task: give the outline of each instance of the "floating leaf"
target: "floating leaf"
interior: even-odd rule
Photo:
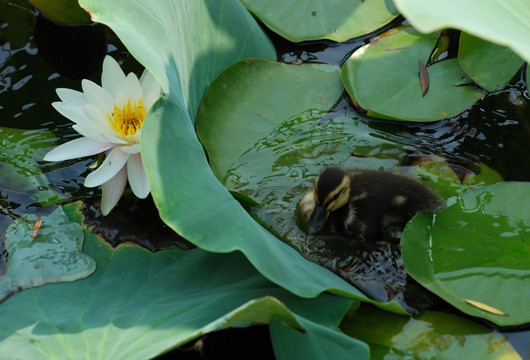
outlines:
[[[95,271],[95,263],[93,259],[81,252],[84,238],[82,226],[78,223],[79,219],[74,221],[59,207],[49,215],[39,219],[33,215],[25,215],[14,222],[7,231],[5,244],[8,254],[8,273],[0,278],[0,302],[12,294],[24,289],[50,283],[78,280],[87,277]],[[79,204],[67,207],[79,207]]]
[[[508,2],[500,1],[494,1],[484,2],[480,0],[468,0],[464,3],[459,0],[430,1],[416,0],[395,0],[395,4],[399,10],[415,28],[424,33],[428,33],[445,28],[454,28],[462,30],[476,36],[501,45],[507,46],[528,62],[530,61],[530,46],[526,34],[530,33],[530,24],[525,15],[530,13],[530,2],[523,0],[517,0]]]
[[[269,134],[280,123],[309,109],[313,109],[315,113],[329,110],[337,101],[343,90],[339,75],[340,71],[336,66],[315,64],[301,65],[287,65],[274,62],[252,59],[239,62],[224,71],[208,89],[199,116],[198,135],[208,152],[211,165],[215,175],[221,180],[225,177],[230,165],[258,141]],[[228,116],[231,121],[224,121]],[[305,89],[302,93],[298,89]],[[265,103],[270,106],[261,106]]]
[[[272,318],[304,331],[315,347],[333,347],[350,349],[355,346],[367,346],[340,333],[334,338],[321,336],[319,327],[336,327],[353,300],[325,294],[310,300],[300,298],[276,286],[255,271],[252,265],[238,252],[226,255],[208,253],[199,249],[185,251],[174,249],[153,253],[134,245],[122,245],[115,249],[93,234],[86,232],[83,256],[93,257],[97,263],[97,270],[90,277],[70,283],[47,284],[38,288],[28,289],[11,297],[0,305],[0,358],[12,358],[14,353],[23,358],[41,358],[43,353],[49,358],[64,358],[65,354],[72,358],[135,359],[152,358],[212,331],[252,323],[268,323]],[[311,324],[316,321],[322,325]]]
[[[473,36],[463,32],[460,37],[459,43],[458,58],[463,69],[469,77],[479,85],[489,91],[495,91],[502,90],[510,81],[519,70],[524,62],[520,57],[507,47],[500,46]]]
[[[289,40],[295,42],[307,40],[328,39],[341,42],[369,33],[387,24],[399,15],[392,1],[386,0],[329,0],[325,2],[317,0],[241,0],[245,7],[254,14],[267,26],[272,30]]]
[[[462,83],[465,74],[456,59],[444,60],[429,66],[429,91],[423,96],[422,91],[422,84],[418,75],[418,61],[427,63],[439,36],[439,32],[427,35],[420,34],[410,27],[405,27],[398,30],[391,30],[354,52],[344,65],[342,71],[342,80],[347,91],[357,105],[367,111],[368,115],[380,118],[410,121],[434,121],[455,116],[468,108],[484,95],[476,88]]]
[[[530,322],[530,314],[528,310],[530,303],[530,215],[530,183],[516,182],[509,182],[486,186],[465,192],[437,214],[420,214],[411,220],[404,230],[402,241],[403,260],[410,275],[422,285],[467,314],[482,317],[502,326],[523,324]],[[470,305],[466,298],[496,309],[498,313]]]
[[[372,359],[416,359],[420,360],[437,359],[492,359],[520,360],[521,358],[506,338],[497,332],[470,320],[453,314],[432,311],[428,311],[417,317],[411,318],[381,311],[373,307],[361,306],[361,308],[345,317],[340,327],[345,333],[368,343],[370,347]]]

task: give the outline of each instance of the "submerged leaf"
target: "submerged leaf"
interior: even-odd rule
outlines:
[[[372,359],[416,359],[420,360],[437,359],[470,359],[493,360],[499,359],[520,360],[521,358],[506,338],[499,333],[469,319],[448,313],[429,311],[415,318],[393,314],[363,305],[358,310],[347,315],[343,321],[340,327],[345,333],[368,343],[370,347]]]

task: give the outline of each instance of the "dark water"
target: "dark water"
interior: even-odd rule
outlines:
[[[22,129],[29,140],[36,132],[47,133],[50,149],[57,140],[76,137],[70,122],[54,110],[50,103],[58,100],[54,90],[61,87],[80,89],[80,78],[88,78],[99,84],[102,58],[109,52],[127,72],[141,73],[142,69],[113,34],[101,25],[69,31],[65,37],[59,37],[62,32],[42,18],[25,2],[12,5],[2,2],[0,6],[0,127]],[[392,123],[359,117],[345,97],[336,105],[333,114],[309,121],[323,125],[341,117],[356,118],[372,142],[400,144],[392,148],[380,147],[380,165],[395,166],[396,151],[404,167],[424,157],[439,156],[460,172],[477,171],[477,163],[481,162],[495,170],[506,180],[530,181],[530,101],[520,72],[505,90],[490,94],[462,114],[454,118],[427,124]],[[88,225],[114,245],[127,241],[137,241],[152,251],[174,245],[186,248],[192,246],[180,239],[159,220],[152,201],[140,201],[131,196],[123,198],[109,217],[102,217],[98,210],[99,190],[86,188],[82,185],[92,159],[57,164],[37,161],[37,166],[49,181],[46,189],[61,194],[62,201],[85,200],[84,209]],[[281,237],[291,239],[291,244],[306,256],[337,272],[341,276],[381,301],[393,299],[407,303],[404,298],[409,290],[418,295],[415,283],[408,278],[399,255],[399,247],[397,241],[383,241],[374,245],[351,246],[322,239],[318,242],[308,242],[293,218],[275,228]],[[353,50],[368,42],[372,34],[341,44],[326,41],[294,44],[271,34],[281,61],[288,63],[327,63],[340,66]],[[52,211],[35,206],[35,202],[9,184],[0,184],[0,241],[3,247],[5,229],[21,214]],[[259,200],[278,204],[279,209],[294,213],[294,206],[319,169],[315,168],[292,169],[297,183],[289,183],[280,197]],[[523,356],[527,356],[530,335],[528,331],[512,333],[509,337]],[[364,154],[350,151],[336,162],[362,161]],[[274,213],[257,214],[274,222]],[[136,219],[132,228],[123,218]],[[430,305],[433,299],[425,298],[426,305]],[[153,244],[152,238],[161,239]],[[145,213],[154,215],[146,219]],[[70,51],[73,45],[78,50]]]

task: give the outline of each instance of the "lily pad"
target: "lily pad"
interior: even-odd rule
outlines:
[[[422,285],[467,314],[484,318],[503,326],[524,324],[530,322],[530,315],[528,311],[530,295],[530,197],[530,183],[516,182],[508,182],[491,185],[469,191],[459,196],[445,209],[435,215],[421,213],[411,220],[405,228],[402,239],[402,248],[403,260],[410,275]]]
[[[384,312],[373,307],[363,306],[358,310],[346,316],[340,327],[345,333],[369,344],[371,353],[371,359],[442,359],[501,359],[520,360],[521,358],[506,338],[497,332],[468,319],[447,313],[432,311],[428,311],[415,318]]]
[[[241,0],[244,6],[255,15],[269,28],[290,41],[297,42],[308,40],[327,39],[340,42],[369,33],[387,24],[399,15],[392,1],[388,0],[332,0],[324,2],[317,0]]]
[[[510,49],[481,39],[466,33],[462,32],[459,42],[458,58],[461,65],[468,76],[479,85],[489,91],[497,91],[503,89],[520,69],[524,63],[522,59]]]
[[[227,255],[208,253],[199,249],[185,251],[174,249],[153,253],[134,245],[122,245],[115,249],[93,234],[85,232],[84,255],[93,257],[97,263],[96,272],[89,277],[75,282],[51,284],[26,290],[12,296],[0,305],[0,358],[12,358],[13,354],[26,358],[40,358],[43,353],[52,358],[63,358],[66,354],[73,358],[130,359],[152,358],[210,332],[233,326],[247,326],[252,323],[268,323],[272,318],[305,332],[308,346],[322,347],[328,351],[356,346],[366,347],[363,343],[344,336],[338,336],[333,339],[320,337],[321,327],[336,327],[353,300],[325,294],[310,300],[300,298],[276,286],[258,273],[242,254],[237,252]],[[288,350],[290,344],[283,342],[279,354]]]
[[[24,289],[50,283],[78,280],[87,277],[95,271],[95,263],[93,259],[81,252],[84,238],[82,225],[79,224],[79,219],[73,220],[59,207],[49,215],[39,219],[34,215],[25,215],[18,219],[7,229],[5,245],[8,253],[8,273],[0,278],[0,302],[12,294]],[[66,206],[69,207],[78,208],[80,204]]]
[[[424,33],[428,33],[445,28],[454,28],[459,29],[481,38],[510,48],[522,58],[530,63],[530,46],[527,36],[530,31],[530,23],[525,15],[530,13],[530,3],[525,0],[517,0],[506,2],[471,0],[466,1],[452,0],[432,2],[428,2],[421,0],[395,0],[395,4],[399,10],[415,28]]]
[[[269,134],[280,123],[307,110],[312,109],[316,112],[330,110],[339,98],[343,90],[339,75],[340,71],[336,66],[315,64],[301,65],[290,65],[255,59],[241,61],[226,69],[208,89],[199,114],[198,135],[207,150],[212,168],[218,179],[223,180],[230,165],[258,141]],[[231,120],[225,121],[228,116]],[[300,89],[305,89],[301,94]]]
[[[434,121],[455,116],[467,109],[483,96],[483,92],[465,83],[465,74],[456,59],[443,60],[426,67],[429,79],[428,90],[423,95],[420,77],[420,63],[427,64],[440,33],[423,35],[408,26],[397,30],[390,30],[354,52],[342,67],[342,79],[346,89],[356,105],[373,117],[409,121]]]

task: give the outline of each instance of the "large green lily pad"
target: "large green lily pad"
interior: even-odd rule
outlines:
[[[427,92],[423,95],[420,77],[420,62],[427,65],[440,33],[422,35],[410,27],[405,27],[397,30],[391,30],[355,51],[345,63],[342,70],[342,79],[346,89],[356,105],[367,112],[368,116],[408,121],[434,121],[455,116],[467,109],[483,96],[483,92],[467,84],[465,74],[456,59],[443,60],[426,67],[429,79]]]
[[[269,28],[287,39],[294,42],[309,40],[326,39],[342,42],[352,38],[367,34],[387,24],[399,15],[392,1],[388,0],[331,0],[324,2],[317,0],[241,0],[245,7],[259,18]]]
[[[273,319],[306,332],[301,340],[308,346],[325,349],[330,352],[336,348],[367,347],[362,342],[343,336],[332,338],[321,336],[322,328],[336,328],[353,300],[325,294],[310,300],[300,298],[276,286],[259,274],[239,252],[226,255],[208,253],[199,249],[184,251],[175,249],[152,253],[138,246],[127,244],[114,249],[95,235],[86,231],[83,255],[93,257],[97,263],[96,272],[87,278],[73,282],[50,284],[25,290],[12,296],[0,305],[0,358],[12,358],[14,353],[23,358],[39,358],[44,354],[50,358],[144,359],[153,357],[192,340],[206,333],[234,326],[248,325],[252,323],[267,323]],[[70,216],[80,216],[75,206],[64,207]],[[282,343],[278,351],[282,354],[289,349],[288,343]]]
[[[522,59],[509,48],[492,43],[466,33],[462,32],[459,42],[458,59],[463,69],[469,77],[479,85],[489,91],[497,91],[503,89],[519,70],[524,62]]]
[[[358,310],[346,316],[340,327],[345,333],[369,344],[371,353],[371,359],[416,359],[420,360],[437,359],[475,359],[488,360],[501,359],[520,360],[521,358],[506,338],[497,332],[470,320],[448,313],[429,311],[415,318],[384,312],[373,307],[361,306]]]
[[[419,214],[408,223],[402,236],[402,248],[403,260],[410,275],[425,287],[467,314],[484,318],[502,326],[523,324],[530,322],[529,306],[530,288],[530,183],[516,182],[508,182],[491,185],[469,191],[455,198],[448,208],[435,215],[429,214]]]
[[[49,215],[38,219],[35,215],[25,215],[18,219],[7,229],[5,245],[8,253],[8,270],[6,275],[0,277],[0,301],[14,293],[24,289],[50,283],[78,280],[88,276],[94,272],[95,268],[94,260],[81,252],[84,238],[83,228],[79,223],[80,219],[73,220],[59,207]],[[77,205],[67,205],[71,207]]]
[[[530,61],[530,44],[526,35],[530,32],[530,23],[527,18],[530,11],[530,3],[525,0],[513,0],[509,2],[501,1],[494,1],[468,0],[464,2],[457,0],[432,1],[414,0],[395,0],[395,4],[399,10],[415,28],[424,33],[428,33],[445,28],[456,28],[467,32],[473,35],[495,43],[509,47],[522,58],[528,62]]]
[[[253,146],[257,141],[266,136],[283,121],[311,109],[316,113],[330,110],[338,100],[343,90],[339,75],[339,68],[329,65],[287,65],[275,62],[253,59],[240,61],[224,71],[208,89],[199,114],[198,135],[207,150],[212,168],[218,179],[223,180],[231,164]]]

